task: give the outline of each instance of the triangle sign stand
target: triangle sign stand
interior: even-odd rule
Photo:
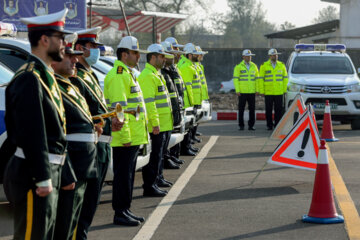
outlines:
[[[271,157],[269,158],[268,163],[297,168],[311,170],[316,170],[320,141],[318,133],[316,128],[316,124],[313,120],[313,116],[311,114],[309,107],[293,127],[289,133],[278,146],[275,150]]]

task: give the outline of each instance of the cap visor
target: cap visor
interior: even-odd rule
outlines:
[[[137,51],[141,53],[146,54],[150,53],[150,52],[146,50],[142,50],[138,49],[139,50],[134,50],[132,51]],[[131,48],[130,50],[132,50]]]
[[[71,34],[75,33],[70,31],[63,29],[65,30],[56,30],[56,31],[66,34]]]

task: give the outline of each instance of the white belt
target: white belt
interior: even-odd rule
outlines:
[[[48,153],[48,158],[50,163],[56,164],[59,165],[63,165],[66,157],[66,154],[61,155],[57,154]],[[25,156],[23,150],[21,148],[17,147],[15,154],[17,157],[25,159]]]
[[[100,135],[100,137],[98,139],[99,142],[110,143],[111,143],[112,139],[112,136],[102,135]]]
[[[68,134],[66,135],[66,139],[67,141],[84,142],[97,142],[97,134],[91,133],[93,134],[87,133],[74,133],[72,134]]]

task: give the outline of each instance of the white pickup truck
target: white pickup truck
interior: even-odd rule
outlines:
[[[360,129],[360,81],[356,70],[350,58],[346,53],[346,49],[345,45],[339,44],[297,44],[294,51],[290,56],[286,64],[288,71],[289,82],[286,96],[285,107],[288,108],[297,94],[300,93],[305,103],[311,103],[314,107],[317,119],[322,119],[326,100],[330,101],[332,119],[344,123],[351,123],[352,130]]]

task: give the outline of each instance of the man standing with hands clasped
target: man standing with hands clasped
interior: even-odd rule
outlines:
[[[5,174],[4,188],[8,189],[8,193],[14,207],[14,239],[53,239],[58,201],[58,196],[60,185],[61,170],[65,160],[66,139],[65,112],[60,90],[51,67],[52,61],[60,62],[64,58],[65,50],[64,34],[70,33],[63,30],[67,8],[57,13],[36,17],[24,18],[20,20],[27,25],[31,51],[28,61],[16,72],[12,80],[6,89],[6,111],[5,120],[8,137],[12,145],[16,146],[16,152],[9,162]],[[69,187],[74,187],[71,182]]]
[[[129,36],[125,36],[120,42],[117,48],[117,59],[114,63],[114,67],[109,72],[106,76],[104,86],[104,93],[108,107],[116,107],[116,104],[121,104],[123,109],[136,111],[138,105],[140,108],[140,115],[138,120],[132,114],[125,114],[125,123],[122,130],[112,133],[113,140],[111,144],[113,151],[113,168],[114,172],[112,205],[115,212],[113,223],[117,225],[138,226],[141,222],[145,222],[145,218],[134,215],[130,210],[135,176],[136,161],[138,156],[140,144],[148,144],[148,134],[144,98],[138,82],[132,70],[138,64],[140,57],[140,52],[147,52],[138,48],[138,41],[135,37]]]
[[[247,49],[242,52],[243,60],[240,64],[235,66],[233,76],[233,80],[235,88],[236,93],[238,96],[238,118],[239,130],[244,130],[244,113],[246,102],[248,103],[249,115],[248,130],[255,130],[254,126],[255,122],[255,94],[258,95],[259,90],[258,77],[259,73],[256,64],[251,61],[252,56],[256,54],[252,54],[250,50]]]
[[[269,60],[263,63],[260,68],[259,88],[260,94],[265,94],[265,107],[267,126],[267,130],[271,131],[277,125],[280,120],[282,116],[283,108],[283,94],[287,92],[288,77],[286,69],[285,64],[277,60],[279,54],[276,49],[270,49],[268,52]],[[275,123],[273,123],[272,118],[272,113],[273,107],[275,112],[274,117],[275,119]]]

